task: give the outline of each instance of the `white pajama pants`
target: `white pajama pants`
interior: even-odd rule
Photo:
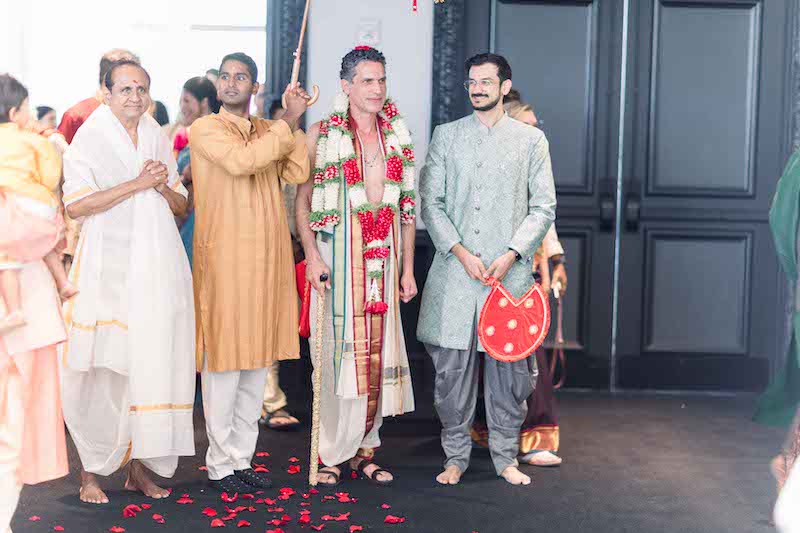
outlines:
[[[777,528],[780,533],[800,533],[800,459],[794,463],[785,484],[781,491],[774,510],[774,518]]]
[[[209,372],[205,363],[201,374],[203,403],[209,446],[206,456],[209,480],[218,480],[233,474],[235,470],[244,470],[252,467],[251,462],[255,451],[259,430],[258,422],[261,412],[263,397],[269,369],[265,368],[250,370],[219,372]]]

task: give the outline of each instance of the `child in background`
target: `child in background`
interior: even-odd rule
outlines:
[[[61,164],[57,153],[46,138],[25,129],[30,121],[30,113],[27,89],[12,76],[5,74],[0,76],[0,217],[5,228],[11,228],[0,236],[0,290],[6,314],[0,318],[0,335],[22,326],[27,322],[21,304],[18,272],[24,263],[43,258],[55,281],[62,299],[66,300],[76,295],[77,291],[70,283],[59,256],[59,247],[63,247],[64,222],[59,210],[59,203],[53,191],[58,187],[61,175]]]

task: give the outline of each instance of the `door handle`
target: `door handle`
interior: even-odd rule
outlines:
[[[626,229],[631,232],[636,232],[639,228],[641,213],[641,182],[637,179],[632,179],[629,183],[629,187],[625,197],[624,212]]]
[[[601,181],[599,200],[600,216],[600,229],[604,231],[612,231],[614,227],[616,214],[616,180],[608,178]]]

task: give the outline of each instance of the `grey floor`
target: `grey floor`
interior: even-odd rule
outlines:
[[[386,421],[383,445],[377,458],[398,476],[394,488],[376,488],[361,480],[347,480],[338,490],[349,492],[359,502],[346,505],[322,500],[323,493],[304,500],[298,495],[282,505],[296,521],[302,501],[311,501],[313,524],[319,524],[323,513],[352,512],[349,522],[325,522],[325,532],[349,532],[349,525],[362,525],[364,530],[478,533],[536,531],[553,532],[690,532],[717,533],[774,531],[768,522],[775,487],[768,471],[768,461],[783,443],[784,430],[759,426],[750,421],[753,397],[701,397],[626,395],[613,397],[603,393],[562,392],[558,394],[562,434],[563,467],[555,469],[525,468],[535,478],[532,487],[511,487],[494,476],[486,451],[477,451],[460,487],[438,487],[433,479],[441,462],[437,422],[422,417]],[[154,524],[149,514],[130,519],[121,518],[124,505],[144,502],[141,496],[120,492],[120,474],[107,481],[113,503],[100,509],[77,502],[77,464],[74,449],[70,448],[73,473],[65,479],[25,489],[13,526],[14,532],[46,532],[61,524],[65,532],[106,532],[116,524],[130,532],[209,531],[209,520],[200,513],[207,506],[221,508],[221,502],[207,490],[200,471],[206,446],[201,409],[196,414],[197,457],[183,460],[175,479],[168,481],[178,495],[189,492],[196,503],[178,506],[172,501],[156,502],[148,513],[161,513],[167,524]],[[274,498],[278,487],[289,486],[303,493],[307,458],[307,428],[295,433],[262,432],[258,447],[272,455],[264,460],[275,475],[277,486],[265,495]],[[261,505],[245,517],[253,526],[241,530],[264,532],[273,516]],[[291,456],[303,458],[303,473],[293,476],[285,472]],[[384,526],[383,519],[390,513],[407,518],[404,524]],[[312,531],[293,522],[283,527],[284,532]],[[43,518],[33,523],[27,519],[34,514]],[[392,510],[381,509],[382,502],[392,505]],[[236,528],[236,520],[226,527]]]

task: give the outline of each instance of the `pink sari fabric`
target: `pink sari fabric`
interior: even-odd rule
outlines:
[[[19,207],[9,195],[0,191],[0,249],[0,255],[4,255],[15,262],[25,263],[37,260],[42,258],[53,250],[62,251],[66,243],[64,237],[65,224],[60,212],[52,219],[47,219],[28,213]]]
[[[23,307],[28,325],[0,337],[0,476],[12,476],[15,472],[21,483],[34,484],[66,476],[68,469],[64,424],[61,406],[56,346],[66,338],[57,292],[52,277],[42,261],[25,264],[20,273]]]

